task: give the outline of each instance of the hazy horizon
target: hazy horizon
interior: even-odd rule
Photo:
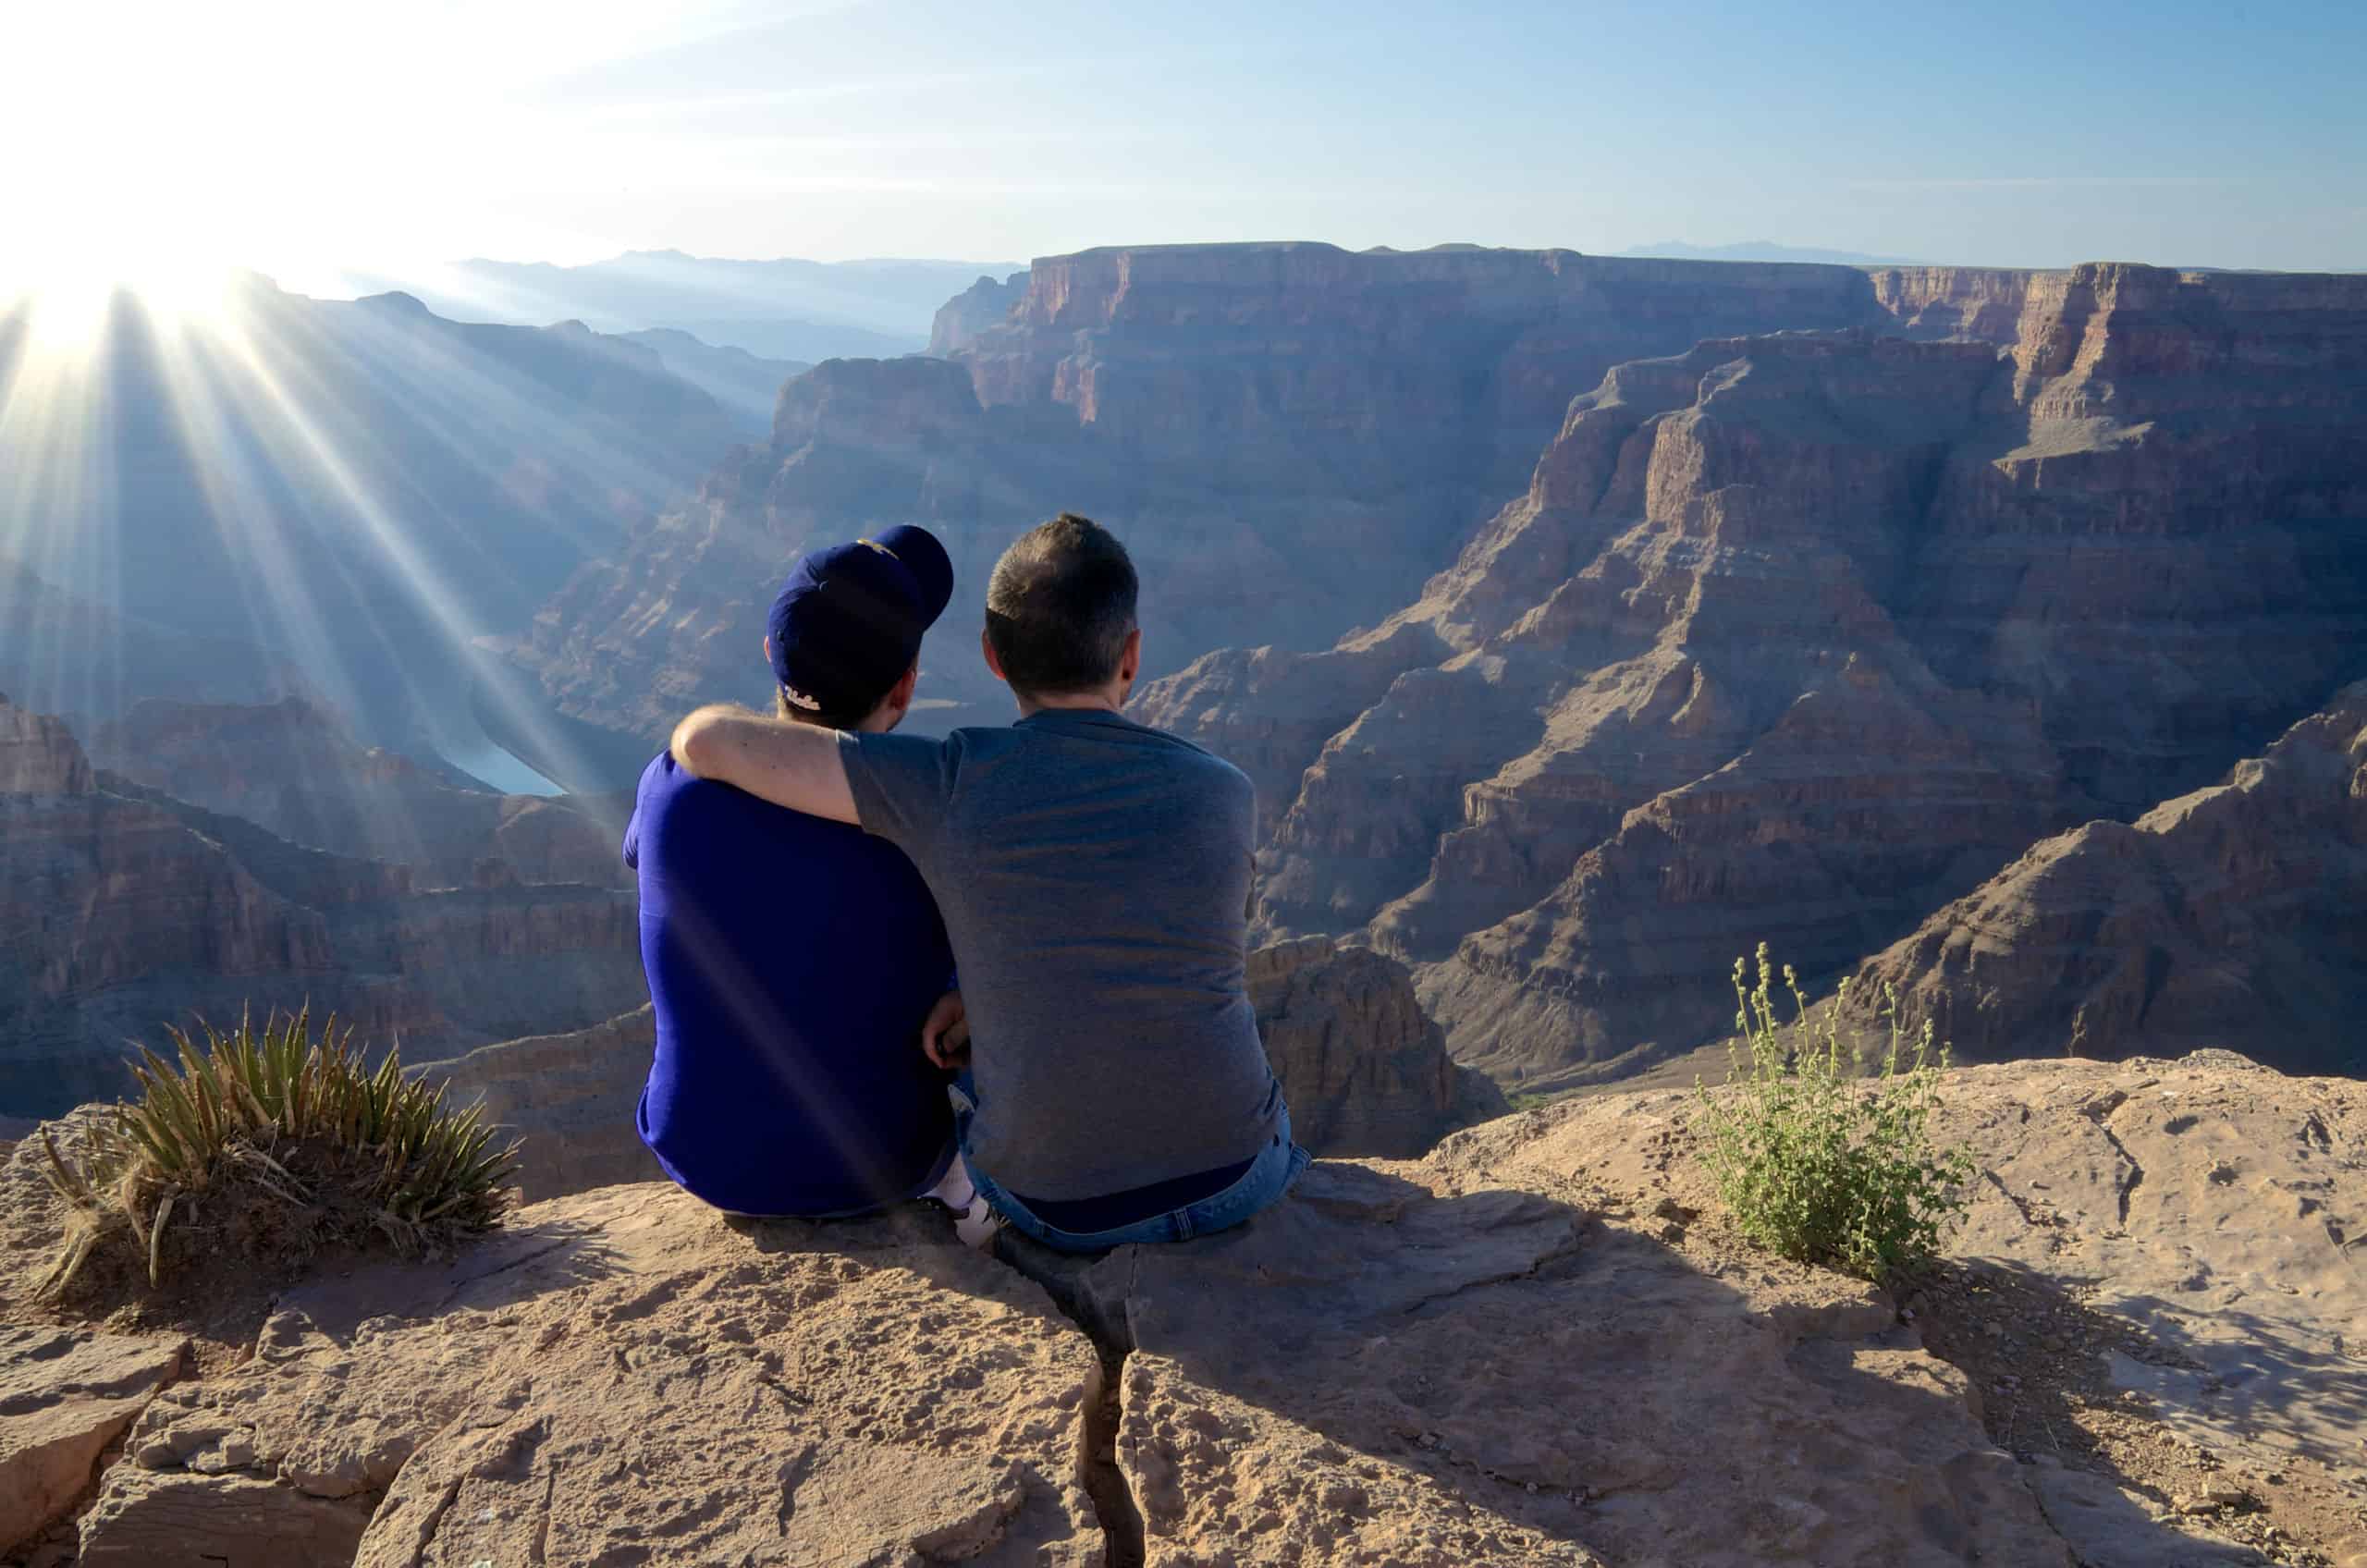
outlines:
[[[1981,34],[2044,42],[2002,61],[1969,39],[1953,50],[1894,9],[1710,5],[1674,26],[1664,10],[1514,4],[1492,8],[1209,6],[1174,13],[1053,4],[1030,9],[1024,29],[957,5],[702,0],[661,12],[619,0],[316,9],[283,0],[241,0],[206,10],[101,0],[47,10],[20,24],[22,57],[43,61],[0,106],[0,129],[21,149],[18,211],[34,218],[0,245],[15,270],[141,277],[207,264],[249,266],[304,291],[340,273],[403,274],[472,258],[576,264],[644,250],[746,259],[1029,258],[1104,244],[1317,239],[1355,250],[1453,242],[1613,253],[1673,239],[1711,249],[1743,239],[1968,265],[2053,266],[2096,259],[2313,272],[2367,267],[2367,107],[2348,67],[2367,45],[2367,15],[2331,6],[2287,6],[2276,26],[2194,3],[2118,14],[2010,4]]]

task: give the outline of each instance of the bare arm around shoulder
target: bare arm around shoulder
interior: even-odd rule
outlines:
[[[723,782],[774,803],[803,813],[850,824],[858,824],[858,814],[840,754],[838,731],[770,717],[724,704],[714,704],[694,711],[675,727],[670,748],[676,763],[700,778]]]

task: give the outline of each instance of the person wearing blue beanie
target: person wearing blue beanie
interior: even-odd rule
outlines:
[[[866,1212],[915,1196],[934,1195],[959,1211],[974,1201],[954,1148],[944,1072],[923,1054],[921,1028],[954,983],[947,934],[926,887],[901,851],[857,828],[783,809],[724,784],[699,780],[662,752],[644,770],[622,850],[639,882],[641,948],[655,1018],[655,1053],[637,1113],[640,1135],[671,1179],[712,1206],[741,1215],[824,1217]],[[951,597],[953,572],[944,548],[926,530],[906,526],[807,554],[796,563],[769,610],[764,644],[780,720],[827,730],[885,734],[902,721],[914,700],[922,639]]]

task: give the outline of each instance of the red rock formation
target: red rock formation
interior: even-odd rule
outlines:
[[[248,822],[186,804],[118,776],[92,770],[70,737],[52,722],[0,704],[0,757],[16,788],[0,790],[0,1108],[42,1113],[126,1087],[118,1061],[128,1039],[162,1043],[161,1024],[311,1004],[316,1015],[335,1011],[379,1045],[399,1038],[416,1055],[610,1017],[643,996],[632,897],[621,889],[568,885],[416,893],[407,869],[297,847]]]
[[[1541,1085],[1596,1072],[1601,1060],[1686,1046],[1726,1021],[1725,968],[1761,937],[1812,974],[1879,948],[2048,831],[2205,781],[2310,708],[2367,647],[2367,550],[2342,520],[2367,514],[2367,469],[2355,435],[2367,413],[2367,288],[2355,279],[2220,277],[2096,265],[2027,281],[2015,350],[1840,335],[1711,342],[1678,359],[1621,366],[1573,407],[1530,484],[1408,608],[1320,655],[1216,654],[1145,692],[1140,713],[1243,757],[1285,800],[1265,863],[1264,917],[1275,932],[1355,930],[1414,960],[1458,1058]],[[1979,296],[1961,279],[1890,297],[1901,310]]]
[[[420,888],[468,886],[487,859],[501,862],[519,883],[576,882],[619,888],[632,884],[618,851],[629,802],[595,797],[539,798],[500,795],[464,784],[391,751],[362,747],[321,704],[292,697],[270,705],[207,704],[147,700],[97,732],[92,748],[103,766],[191,804],[245,818],[296,844],[407,866]]]
[[[65,725],[60,720],[13,706],[5,695],[0,695],[0,794],[84,795],[91,792],[94,783],[89,763]]]
[[[1341,949],[1327,938],[1313,937],[1265,947],[1248,957],[1249,989],[1265,1045],[1291,1109],[1294,1135],[1302,1145],[1323,1155],[1420,1158],[1448,1132],[1507,1109],[1493,1084],[1448,1058],[1441,1031],[1424,1012],[1404,965],[1370,949]]]
[[[2007,345],[2016,342],[2021,317],[2033,288],[2048,288],[2063,275],[2017,270],[1937,266],[1885,266],[1868,269],[1879,304],[1895,322],[1902,336],[1974,340]]]
[[[2261,1060],[2359,1071],[2367,1060],[2357,1028],[2356,999],[2367,991],[2367,943],[2358,914],[2367,904],[2367,681],[2350,687],[2216,785],[2165,802],[2129,824],[2100,820],[2041,842],[1976,891],[1948,905],[1864,966],[1849,1011],[1863,1023],[1876,1019],[1884,986],[1898,990],[1909,1018],[1929,1017],[1965,1056],[2165,1054],[2236,1041]]]
[[[1021,271],[1000,281],[982,275],[975,284],[942,306],[934,316],[928,354],[942,357],[970,346],[981,333],[1002,324],[1026,291],[1029,274]]]
[[[1318,244],[1109,249],[1038,261],[1000,325],[975,321],[1001,296],[953,307],[947,359],[828,362],[785,387],[771,445],[727,461],[692,503],[638,533],[619,558],[579,571],[513,651],[568,715],[657,738],[690,703],[736,695],[762,700],[761,610],[795,552],[892,520],[923,522],[944,536],[957,565],[960,597],[926,657],[924,693],[1008,712],[973,650],[986,569],[1014,534],[1062,508],[1101,517],[1126,538],[1144,571],[1147,660],[1158,672],[1226,642],[1315,648],[1402,603],[1469,530],[1515,492],[1571,399],[1618,361],[1733,332],[1855,325],[1884,319],[1865,274],[1850,268],[1595,259],[1563,251],[1348,252]]]

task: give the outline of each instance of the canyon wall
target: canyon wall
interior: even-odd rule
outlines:
[[[2020,280],[2012,349],[1845,333],[1729,339],[1615,369],[1571,408],[1523,497],[1500,512],[1409,606],[1319,654],[1221,651],[1146,691],[1136,711],[1241,761],[1270,802],[1260,914],[1271,934],[1352,932],[1410,960],[1458,1058],[1527,1087],[1564,1086],[1699,1041],[1731,1017],[1726,968],[1762,937],[1809,974],[1831,974],[1883,947],[2046,835],[2210,782],[2357,674],[2367,638],[2367,279],[2211,276],[2101,264]],[[1990,278],[1890,284],[1898,309],[1980,323]]]
[[[976,282],[941,306],[935,314],[927,353],[940,358],[970,346],[983,332],[1003,324],[1026,291],[1028,274],[1021,271],[1000,280],[982,275]]]
[[[1888,990],[1909,1020],[1931,1019],[1961,1057],[1979,1059],[2036,1051],[2113,1058],[2139,1050],[2159,1055],[2236,1040],[2271,1065],[2306,1063],[2353,1073],[2367,1072],[2367,1040],[2359,1032],[2358,1003],[2367,987],[2367,682],[2353,685],[2217,784],[2166,802],[2128,823],[2102,819],[2040,842],[1975,891],[1932,913],[1919,929],[1868,962],[1849,1001],[1854,1022],[1871,1026]]]
[[[150,699],[97,730],[91,749],[101,766],[190,804],[246,819],[293,843],[408,867],[420,888],[570,882],[620,888],[633,885],[619,850],[632,802],[624,797],[541,797],[496,794],[460,775],[381,748],[363,748],[320,703],[291,697],[268,704],[195,704]]]
[[[656,740],[692,703],[731,697],[762,701],[768,689],[758,650],[765,607],[797,552],[894,522],[923,523],[943,538],[958,569],[956,604],[925,651],[923,696],[958,704],[918,722],[1006,715],[1009,703],[980,668],[974,643],[987,568],[1012,536],[1064,508],[1110,522],[1143,568],[1147,666],[1156,674],[1228,643],[1315,649],[1402,605],[1525,480],[1571,400],[1623,360],[1682,351],[1706,337],[1889,323],[1867,274],[1850,267],[1610,260],[1555,251],[1352,251],[1302,244],[1118,248],[1038,260],[1020,290],[986,281],[946,309],[937,359],[826,362],[784,387],[770,443],[727,459],[690,503],[638,529],[619,555],[581,570],[509,649],[563,713]]]
[[[334,1011],[374,1047],[399,1040],[413,1057],[610,1018],[644,997],[632,894],[620,888],[578,885],[465,887],[421,892],[408,868],[299,847],[239,818],[207,811],[90,766],[80,746],[57,722],[0,703],[0,1110],[44,1114],[128,1087],[120,1062],[134,1042],[163,1045],[162,1025],[310,1004],[316,1017]]]

